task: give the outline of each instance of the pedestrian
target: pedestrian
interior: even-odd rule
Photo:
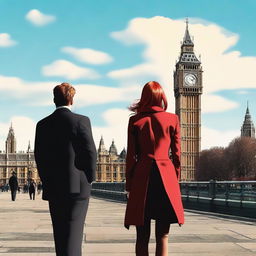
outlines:
[[[140,100],[132,105],[129,109],[135,113],[130,118],[128,128],[128,142],[126,164],[126,189],[128,193],[128,199],[125,218],[125,226],[127,229],[131,225],[135,225],[137,234],[136,245],[136,255],[141,256],[149,255],[148,249],[148,245],[150,237],[151,219],[155,219],[156,253],[157,256],[168,256],[168,236],[171,223],[184,224],[184,213],[179,185],[180,169],[180,133],[179,120],[177,115],[166,112],[167,106],[167,99],[161,86],[158,82],[150,81],[143,88]],[[171,160],[169,153],[171,151]]]
[[[84,223],[88,207],[89,199],[91,192],[91,182],[95,180],[96,162],[97,154],[92,134],[90,121],[88,117],[76,114],[71,111],[75,91],[74,87],[67,83],[63,83],[56,86],[53,91],[56,110],[50,115],[37,123],[35,143],[35,158],[43,188],[42,198],[49,201],[49,208],[53,226],[56,256],[81,256],[82,252],[82,242]]]
[[[36,185],[34,181],[35,180],[31,180],[29,184],[29,189],[28,187],[30,199],[31,201],[33,197],[33,200],[35,200],[35,197]]]
[[[9,185],[11,192],[11,197],[12,201],[15,201],[16,199],[16,195],[18,188],[18,181],[16,175],[16,173],[14,172],[12,172],[12,175],[9,180]]]
[[[37,186],[38,196],[41,192],[42,188],[42,183],[40,181]]]

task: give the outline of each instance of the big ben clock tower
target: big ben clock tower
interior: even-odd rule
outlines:
[[[196,164],[201,148],[201,105],[202,83],[202,70],[201,63],[194,53],[194,44],[190,36],[188,28],[188,19],[186,22],[186,29],[184,38],[181,47],[181,53],[174,72],[174,84],[175,104],[176,114],[179,116],[181,129],[181,180],[186,181],[195,180],[195,174]]]

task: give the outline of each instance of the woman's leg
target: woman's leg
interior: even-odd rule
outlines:
[[[149,254],[148,249],[148,245],[150,237],[150,233],[151,229],[150,230],[151,221],[152,220],[148,219],[146,220],[145,221],[144,226],[136,226],[137,235],[136,242],[136,256],[148,256]]]
[[[170,227],[170,223],[166,222],[167,221],[156,220],[155,230],[156,242],[156,256],[168,256],[168,236]]]

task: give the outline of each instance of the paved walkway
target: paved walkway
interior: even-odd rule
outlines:
[[[235,256],[256,255],[256,222],[242,221],[226,219],[222,217],[192,212],[185,212],[186,223],[182,228],[176,224],[171,227],[171,232],[169,240],[169,255],[176,256]],[[0,193],[0,256],[51,256],[55,255],[50,218],[49,216],[47,203],[38,198],[34,201],[30,201],[27,194],[18,194],[15,202],[10,201],[10,193]],[[123,228],[123,217],[125,208],[125,204],[101,200],[93,198],[91,200],[85,228],[86,236],[86,241],[83,245],[83,255],[102,256],[114,255],[119,256],[130,255],[134,255],[135,229],[132,227],[129,231]],[[150,251],[154,256],[154,237],[152,231],[152,237],[150,245]]]

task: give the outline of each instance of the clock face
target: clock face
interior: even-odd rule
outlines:
[[[191,86],[195,86],[197,79],[195,75],[193,74],[188,74],[186,75],[185,76],[185,81],[186,85]]]

